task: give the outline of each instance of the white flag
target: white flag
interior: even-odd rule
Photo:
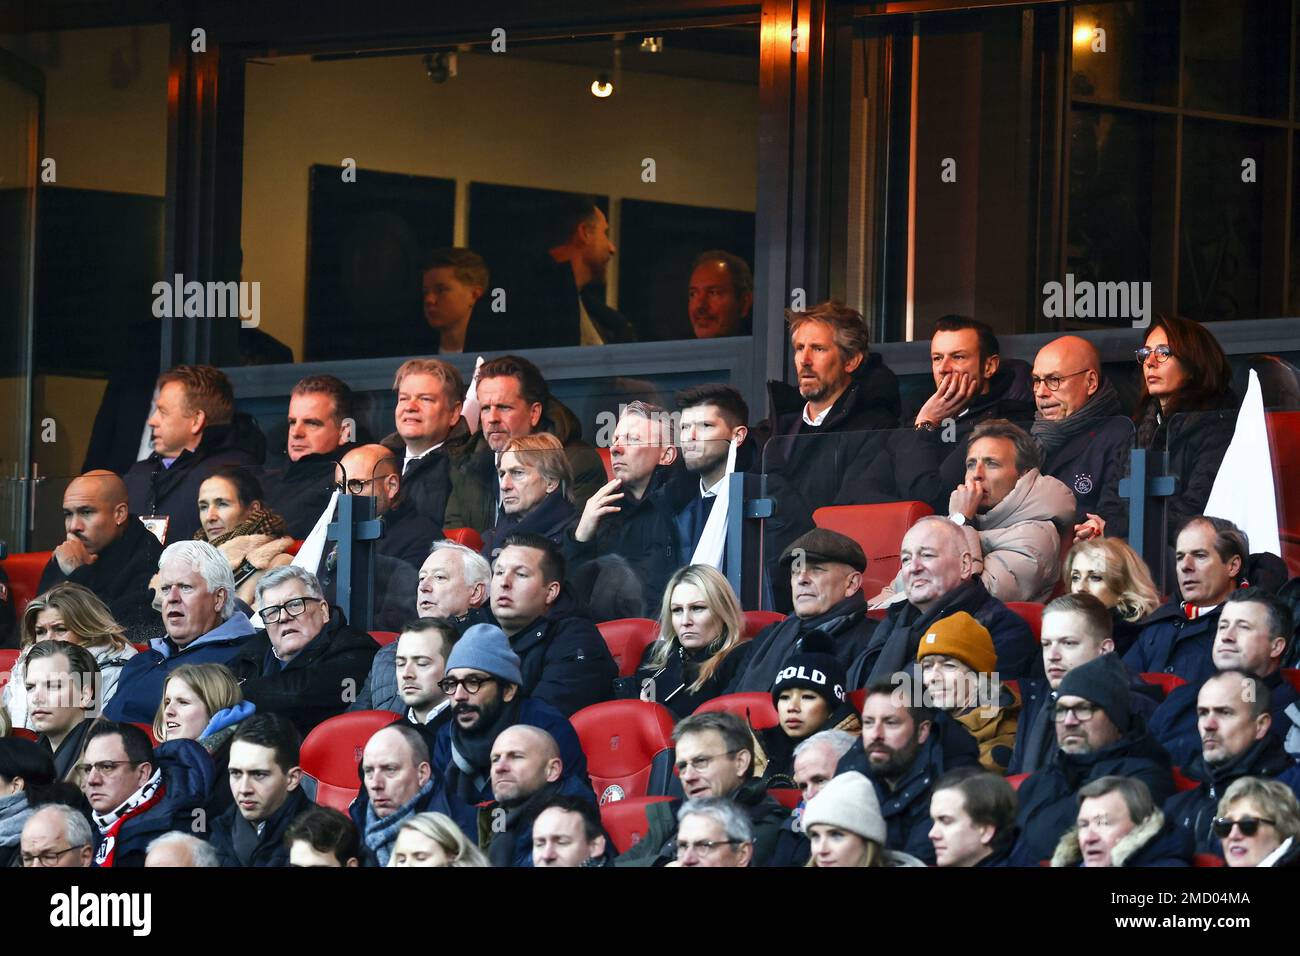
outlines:
[[[1248,389],[1237,418],[1234,435],[1220,467],[1204,511],[1208,515],[1231,520],[1248,535],[1251,553],[1269,552],[1281,557],[1281,549],[1272,457],[1267,430],[1261,389],[1256,372],[1252,369],[1249,373]]]
[[[481,409],[477,397],[477,386],[479,371],[485,359],[480,355],[476,361],[473,375],[465,396],[462,407],[462,414],[465,419],[471,435],[476,434],[480,426],[480,417]]]
[[[705,564],[721,571],[725,553],[727,526],[727,519],[730,506],[730,476],[734,472],[738,443],[734,438],[730,441],[724,478],[717,493],[711,510],[691,559],[691,564]]]

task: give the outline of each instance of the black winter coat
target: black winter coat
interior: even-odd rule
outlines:
[[[318,724],[345,711],[367,678],[371,662],[380,646],[366,633],[349,626],[339,608],[331,608],[329,621],[318,635],[284,666],[273,656],[271,643],[266,630],[259,630],[227,664],[241,684],[244,699],[252,701],[260,712],[281,714],[292,721],[304,737]]]
[[[283,518],[289,535],[296,539],[305,539],[321,516],[328,504],[336,483],[342,479],[343,473],[338,464],[346,453],[356,447],[358,443],[348,443],[328,453],[309,454],[296,461],[290,461],[280,468],[263,470],[261,478],[266,504],[271,511]]]
[[[1019,807],[1017,823],[1021,829],[1021,837],[1014,855],[1018,865],[1031,866],[1050,858],[1062,835],[1074,827],[1076,817],[1078,789],[1092,781],[1110,775],[1134,777],[1146,783],[1156,804],[1162,804],[1174,791],[1171,762],[1168,755],[1148,732],[1141,718],[1134,716],[1128,733],[1115,743],[1089,754],[1067,754],[1057,749],[1051,762],[1022,783],[1017,794]]]
[[[907,601],[899,601],[889,606],[885,618],[874,631],[866,648],[853,662],[847,674],[848,688],[862,688],[879,679],[886,679],[914,664],[921,638],[933,622],[960,611],[966,611],[989,630],[997,652],[997,667],[1002,680],[1018,680],[1042,675],[1042,656],[1032,631],[1024,620],[989,593],[980,579],[973,577],[952,590],[924,613]]]
[[[85,736],[90,727],[96,722],[97,718],[90,717],[84,719],[66,736],[57,749],[53,748],[47,736],[43,733],[38,736],[37,743],[50,750],[54,765],[56,781],[67,780],[81,753]]]
[[[1008,775],[1034,772],[1046,765],[1057,748],[1053,712],[1056,696],[1046,678],[1019,681],[1022,705],[1014,750],[1006,771]],[[1130,671],[1130,706],[1145,722],[1151,720],[1162,700],[1162,692],[1159,687],[1147,683],[1136,673]],[[1152,735],[1160,739],[1152,726]]]
[[[985,419],[1004,418],[1021,423],[1027,430],[1031,425],[1035,409],[1031,395],[1022,392],[1018,384],[1013,361],[1005,361],[989,382],[989,393],[974,397],[966,413],[955,419],[955,441],[944,441],[944,427],[932,431],[907,427],[913,422],[905,420],[901,429],[888,434],[883,447],[873,453],[867,466],[854,482],[853,500],[857,503],[877,503],[913,500],[925,501],[937,514],[947,514],[949,497],[954,489],[964,481],[966,443],[977,424]]]
[[[1220,842],[1211,829],[1217,815],[1219,803],[1228,787],[1239,778],[1250,776],[1272,779],[1290,768],[1294,762],[1283,748],[1281,742],[1270,733],[1236,758],[1217,766],[1208,766],[1200,755],[1182,770],[1185,776],[1200,783],[1196,789],[1176,793],[1164,803],[1165,813],[1172,823],[1188,831],[1195,840],[1196,852],[1221,854]]]
[[[773,569],[783,549],[813,526],[812,512],[821,506],[860,503],[855,482],[884,442],[876,430],[897,428],[901,408],[898,379],[877,354],[871,352],[853,376],[850,386],[831,407],[821,425],[815,428],[803,422],[804,400],[796,388],[783,382],[768,382],[769,398],[775,422],[762,454],[762,470],[769,482],[768,492],[776,501],[776,513],[765,523],[766,550],[771,551]]]
[[[1185,768],[1194,764],[1201,754],[1201,740],[1197,725],[1197,700],[1201,684],[1186,684],[1173,689],[1156,710],[1150,721],[1150,728],[1153,735],[1170,754],[1174,765]],[[1263,680],[1270,690],[1270,712],[1273,718],[1270,735],[1283,742],[1291,725],[1285,714],[1287,707],[1296,702],[1300,696],[1278,671]]]
[[[578,520],[578,515],[569,501],[558,490],[547,495],[531,510],[522,514],[508,514],[502,511],[498,514],[496,526],[482,533],[483,545],[481,553],[491,561],[495,552],[503,546],[506,538],[515,533],[531,533],[538,534],[553,542],[562,549],[566,538],[570,535]]]
[[[143,867],[149,844],[157,837],[169,831],[191,832],[195,820],[194,811],[207,805],[215,785],[229,786],[226,781],[217,781],[211,759],[203,747],[194,741],[185,739],[163,742],[154,751],[155,766],[160,768],[165,792],[158,802],[144,812],[124,820],[117,834],[112,867]],[[96,852],[108,853],[101,843]]]
[[[433,543],[442,538],[442,530],[440,526],[417,512],[413,504],[400,495],[397,503],[381,516],[385,531],[378,541],[375,550],[378,555],[395,558],[418,570],[431,551]]]
[[[235,465],[256,470],[265,460],[266,440],[252,417],[237,411],[230,425],[208,425],[196,449],[184,451],[169,468],[163,465],[162,457],[156,452],[131,466],[124,475],[131,513],[142,516],[167,515],[170,519],[166,543],[191,540],[201,528],[197,505],[199,488],[204,480],[221,467]]]
[[[447,502],[451,493],[451,476],[452,470],[449,444],[452,439],[451,434],[440,448],[430,451],[414,462],[401,475],[401,498],[411,503],[415,511],[440,529],[444,528],[444,520]],[[401,469],[406,451],[405,441],[395,432],[383,439],[382,444],[393,452]],[[460,444],[469,437],[463,418],[456,422],[463,437]]]
[[[87,587],[108,606],[115,621],[127,629],[127,640],[142,642],[156,635],[161,623],[159,615],[152,607],[153,594],[148,584],[157,570],[163,547],[132,511],[127,519],[122,536],[105,548],[94,562],[75,569],[65,576],[53,556],[44,569],[38,587],[38,593],[43,593],[55,585],[66,581]]]
[[[1106,521],[1107,533],[1111,535],[1112,524],[1127,524],[1127,500],[1116,497],[1108,499],[1104,511],[1101,502],[1105,488],[1117,484],[1119,475],[1127,470],[1129,450],[1133,447],[1134,431],[1131,422],[1125,418],[1105,417],[1096,419],[1094,427],[1072,438],[1048,456],[1040,472],[1058,479],[1070,489],[1076,500],[1076,522],[1083,522],[1089,513],[1098,514]]]
[[[710,657],[706,648],[687,650],[678,645],[677,650],[669,654],[662,668],[651,668],[650,663],[657,644],[647,647],[636,675],[640,695],[666,706],[679,719],[690,715],[702,704],[728,692],[727,687],[744,667],[755,642],[751,640],[740,644],[728,653],[714,673],[697,691],[692,692],[688,687],[698,679],[700,666]],[[651,695],[646,695],[646,680],[652,680]]]
[[[1165,672],[1172,673],[1197,686],[1216,672],[1212,658],[1212,649],[1222,605],[1194,619],[1188,619],[1178,599],[1161,606],[1149,616],[1139,638],[1124,657],[1124,662],[1130,669],[1139,673]]]
[[[920,745],[910,767],[895,781],[889,782],[878,775],[867,758],[860,738],[841,759],[836,770],[837,775],[854,770],[862,773],[873,781],[887,827],[887,848],[909,854],[932,866],[936,864],[934,850],[928,836],[933,825],[930,815],[930,799],[934,785],[946,772],[965,766],[979,766],[979,746],[966,729],[945,714],[936,716],[926,741]]]
[[[245,860],[241,860],[235,845],[235,827],[253,828],[240,815],[237,806],[233,805],[213,822],[209,842],[219,855],[221,867],[289,867],[289,850],[284,844],[284,833],[297,816],[314,805],[299,786],[289,793],[281,807],[266,820],[262,832],[255,837],[251,853]],[[227,781],[218,781],[222,785],[228,786]]]
[[[1166,523],[1169,546],[1174,546],[1177,531],[1186,520],[1203,513],[1220,466],[1235,431],[1238,401],[1233,393],[1229,392],[1222,397],[1219,407],[1212,410],[1174,414],[1169,420],[1160,420],[1157,403],[1153,401],[1136,424],[1137,446],[1169,452],[1169,473],[1179,477],[1177,492],[1166,501]],[[1123,471],[1104,489],[1099,508],[1115,514],[1117,523],[1112,526],[1108,520],[1106,535],[1112,537],[1126,537],[1128,533],[1128,517],[1127,502],[1119,496],[1118,481],[1128,475],[1128,462],[1125,460]]]
[[[617,668],[604,641],[594,623],[585,616],[552,608],[551,613],[539,618],[509,638],[511,647],[520,658],[522,680],[521,691],[524,695],[544,700],[568,716],[589,705],[611,699]]]
[[[806,620],[792,615],[783,621],[766,626],[752,641],[753,646],[745,666],[728,687],[727,693],[752,692],[770,692],[780,670],[791,655],[816,650],[834,653],[840,664],[847,669],[869,646],[877,629],[877,622],[867,617],[866,598],[859,591],[835,604],[821,615]]]

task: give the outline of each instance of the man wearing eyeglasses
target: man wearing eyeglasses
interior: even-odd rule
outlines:
[[[367,633],[349,625],[339,609],[325,601],[321,586],[314,574],[293,564],[269,570],[258,582],[257,601],[264,626],[227,665],[240,682],[244,699],[255,703],[259,711],[280,714],[292,720],[303,737],[318,724],[347,710],[364,683],[379,645]]]
[[[21,862],[24,867],[91,867],[94,855],[94,834],[81,811],[61,804],[50,804],[35,811],[24,824],[20,839]]]
[[[678,827],[673,846],[675,857],[669,866],[719,868],[741,868],[750,866],[753,860],[755,843],[753,829],[747,814],[729,799],[712,797],[702,797],[686,801],[678,812]]]
[[[391,450],[380,444],[367,444],[352,449],[340,460],[344,474],[341,490],[348,494],[375,498],[376,515],[383,518],[385,532],[376,545],[376,552],[380,555],[399,559],[418,570],[428,553],[433,541],[442,538],[440,525],[419,513],[414,505],[402,495],[402,479],[398,460]]]
[[[1165,803],[1165,813],[1174,823],[1190,832],[1196,843],[1196,852],[1220,853],[1219,836],[1214,833],[1213,826],[1220,799],[1232,783],[1243,777],[1274,778],[1291,768],[1294,762],[1278,738],[1272,733],[1271,692],[1266,682],[1243,670],[1227,669],[1204,682],[1197,696],[1196,719],[1202,746],[1201,752],[1191,764],[1182,768],[1183,774],[1198,783],[1197,788],[1176,794]]]
[[[680,721],[673,731],[677,771],[685,796],[690,800],[713,797],[724,798],[738,806],[748,817],[752,830],[754,866],[768,865],[778,841],[782,824],[790,812],[768,795],[762,781],[753,775],[754,740],[747,722],[737,715],[725,712],[706,712],[692,715]],[[679,800],[647,805],[648,828],[644,838],[616,860],[617,866],[663,866],[677,857]]]
[[[520,662],[503,631],[494,625],[480,624],[469,628],[451,650],[440,687],[451,701],[451,720],[438,731],[431,758],[438,795],[432,808],[450,816],[472,840],[478,836],[478,805],[493,799],[491,772],[493,745],[504,731],[522,723],[544,730],[558,745],[563,781],[576,781],[575,791],[592,795],[586,760],[577,736],[565,715],[545,701],[522,695]]]
[[[1098,516],[1104,521],[1114,520],[1113,510],[1101,514],[1101,491],[1107,484],[1118,481],[1126,464],[1127,450],[1133,445],[1134,433],[1130,420],[1124,415],[1118,392],[1102,372],[1100,355],[1094,344],[1079,336],[1069,335],[1056,338],[1039,350],[1033,364],[1032,384],[1036,410],[1031,432],[1044,451],[1042,473],[1056,478],[1069,487],[1076,499],[1076,536],[1091,537],[1095,529],[1083,522]]]
[[[132,724],[103,721],[90,728],[81,762],[77,768],[82,791],[91,807],[93,819],[101,838],[94,857],[97,867],[143,867],[149,845],[156,836],[169,831],[202,832],[202,816],[193,812],[208,805],[216,779],[215,767],[205,749],[191,740],[166,741],[154,752],[145,733]]]
[[[1104,654],[1069,671],[1058,688],[1054,714],[1058,750],[1051,762],[1025,780],[1018,791],[1019,810],[1017,821],[1022,835],[1013,853],[1013,865],[1033,866],[1051,856],[1059,840],[1076,822],[1076,793],[1088,782],[1112,775],[1142,779],[1159,805],[1175,792],[1169,755],[1152,737],[1142,719],[1134,712],[1126,667],[1114,653]]]

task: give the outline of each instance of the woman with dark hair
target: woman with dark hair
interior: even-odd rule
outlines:
[[[197,503],[201,527],[194,537],[216,546],[230,563],[237,586],[236,597],[251,607],[255,604],[257,581],[270,569],[291,563],[292,557],[288,550],[294,542],[283,519],[265,506],[262,486],[252,473],[240,466],[226,466],[216,470],[200,484]],[[160,611],[160,598],[157,593],[158,578],[156,574],[151,584],[155,591],[154,604]]]
[[[0,737],[0,869],[18,865],[21,832],[27,819],[34,811],[30,799],[33,788],[46,788],[55,782],[55,770],[52,756],[47,749],[32,741],[13,737]]]
[[[1231,386],[1232,371],[1228,358],[1212,334],[1197,322],[1173,316],[1159,316],[1153,320],[1142,347],[1135,352],[1143,376],[1134,419],[1137,447],[1168,452],[1170,472],[1179,478],[1176,493],[1166,500],[1166,526],[1171,547],[1178,530],[1187,519],[1202,513],[1235,428],[1238,400]],[[1124,516],[1108,523],[1094,514],[1076,528],[1076,541],[1102,535],[1124,538],[1128,535],[1128,509],[1118,493],[1118,478],[1104,490],[1100,510]]]

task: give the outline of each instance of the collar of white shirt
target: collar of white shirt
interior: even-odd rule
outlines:
[[[433,721],[435,717],[452,704],[451,698],[447,698],[430,711],[424,722],[426,725]],[[407,718],[411,723],[418,724],[419,722],[414,712],[413,708],[408,708]]]
[[[411,463],[420,460],[428,454],[440,448],[445,441],[432,446],[424,452],[418,455],[412,455],[408,450],[405,454],[403,465],[403,473]]]
[[[700,493],[702,498],[715,497],[723,485],[727,480],[729,476],[725,476],[711,487],[706,487],[702,478],[700,482]]]
[[[812,427],[820,427],[825,418],[833,406],[828,406],[819,414],[815,418],[809,416],[809,405],[806,403],[803,411],[803,422]]]

